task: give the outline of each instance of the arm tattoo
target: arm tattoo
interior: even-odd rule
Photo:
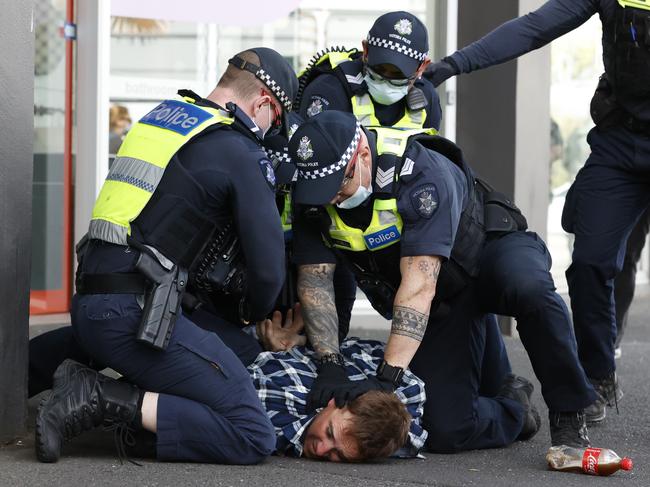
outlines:
[[[407,266],[408,270],[410,270],[412,266],[414,261],[414,257],[410,256],[408,257],[407,258]]]
[[[338,316],[336,310],[333,282],[334,264],[301,265],[298,274],[297,290],[302,307],[306,331],[310,341],[318,357],[332,353],[339,353],[338,332]]]
[[[425,333],[429,316],[418,311],[412,308],[400,306],[394,306],[391,333],[397,335],[402,335],[421,342]]]
[[[441,264],[440,260],[437,260],[432,263],[424,260],[420,260],[418,264],[418,268],[421,272],[425,274],[425,276],[436,281],[437,281],[441,268]]]

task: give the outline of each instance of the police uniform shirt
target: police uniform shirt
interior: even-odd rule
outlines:
[[[269,290],[275,289],[279,292],[284,276],[284,241],[280,219],[275,203],[273,170],[266,153],[254,139],[229,128],[215,126],[207,129],[182,147],[169,163],[156,190],[187,201],[220,227],[229,221],[233,222],[243,251],[247,270],[247,293],[252,319],[263,319],[272,308],[277,295]],[[166,209],[154,204],[152,199],[145,209],[147,218],[138,217],[132,224],[133,236],[147,235],[150,229],[165,222]],[[85,272],[106,272],[125,271],[134,264],[123,251],[111,252],[111,258],[95,263]],[[180,172],[189,177],[204,191],[198,191],[195,185],[180,186],[185,179],[177,177]],[[220,107],[206,99],[197,101],[197,105]]]
[[[550,0],[537,10],[502,25],[479,40],[456,52],[451,56],[462,74],[502,63],[539,48],[582,25],[597,12],[604,25],[614,20],[618,0]],[[623,99],[618,100],[624,108],[640,120],[650,120],[650,99]]]
[[[247,294],[252,318],[262,318],[273,306],[276,297],[268,290],[281,286],[284,274],[284,239],[279,215],[275,203],[275,181],[272,166],[264,149],[252,139],[228,129],[220,129],[208,136],[202,135],[181,149],[176,162],[193,175],[205,189],[208,196],[204,210],[206,216],[215,221],[233,220],[245,258],[247,273]],[[164,175],[161,184],[166,181]],[[168,181],[172,186],[174,181]]]
[[[344,86],[336,75],[329,73],[322,73],[308,84],[303,93],[299,110],[299,114],[305,119],[315,115],[325,110],[337,110],[352,113],[352,104]],[[424,124],[424,128],[434,128],[439,131],[441,120],[441,109],[438,95],[433,86],[427,79],[417,79],[414,86],[422,90],[428,102],[426,109],[427,117]],[[376,115],[382,126],[391,126],[398,122],[405,114],[406,98],[391,105],[383,105],[373,101]]]
[[[467,201],[467,184],[465,176],[461,169],[443,155],[429,150],[416,142],[410,144],[405,153],[396,193],[398,211],[404,221],[400,242],[381,250],[360,252],[344,251],[345,256],[365,269],[371,269],[375,264],[382,275],[397,286],[401,279],[397,261],[404,256],[436,255],[446,260],[451,254],[462,211]],[[299,265],[337,262],[334,252],[324,244],[320,231],[321,226],[308,216],[304,208],[296,210],[294,224],[294,261]],[[336,211],[347,225],[366,230],[372,215],[372,202],[377,195],[373,194],[363,205],[353,209]],[[378,159],[373,154],[373,164]]]

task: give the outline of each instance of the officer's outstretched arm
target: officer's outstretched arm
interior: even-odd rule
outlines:
[[[596,0],[549,0],[538,9],[520,17],[506,22],[478,40],[451,55],[451,57],[461,73],[466,73],[498,64],[511,60],[543,46],[583,24],[592,16],[598,12],[601,2]]]
[[[431,303],[435,295],[437,281],[441,266],[441,259],[436,256],[411,256],[400,258],[401,283],[394,300],[391,333],[385,351],[385,361],[390,365],[403,368],[407,367],[415,354],[425,333],[429,317]]]
[[[338,320],[335,303],[333,279],[336,264],[313,264],[311,265],[299,265],[298,272],[297,292],[301,304],[306,333],[313,348],[319,358],[325,355],[339,353],[338,332]]]

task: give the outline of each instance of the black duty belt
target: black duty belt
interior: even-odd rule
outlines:
[[[79,294],[144,294],[148,284],[148,280],[142,275],[138,273],[99,273],[93,274],[85,273],[81,273],[77,276],[76,283],[76,292]]]

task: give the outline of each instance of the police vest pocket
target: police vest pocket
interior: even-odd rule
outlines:
[[[91,320],[105,320],[126,318],[132,316],[136,316],[142,312],[135,295],[117,294],[98,294],[94,295],[86,295],[81,298],[80,304],[85,310],[86,317]]]
[[[493,191],[486,194],[484,198],[485,210],[485,229],[487,233],[494,232],[507,233],[517,231],[526,230],[528,226],[525,218],[517,206],[500,192]]]
[[[207,336],[203,340],[196,342],[191,342],[188,340],[179,340],[178,344],[185,349],[209,364],[216,372],[220,372],[225,378],[229,378],[230,374],[224,364],[224,363],[218,356],[219,345],[213,342],[212,337]]]
[[[450,260],[456,262],[471,276],[475,277],[478,273],[480,256],[483,249],[486,237],[484,226],[483,203],[479,201],[474,201],[461,215],[459,223],[457,235],[454,244]],[[444,263],[441,274],[445,267]]]

